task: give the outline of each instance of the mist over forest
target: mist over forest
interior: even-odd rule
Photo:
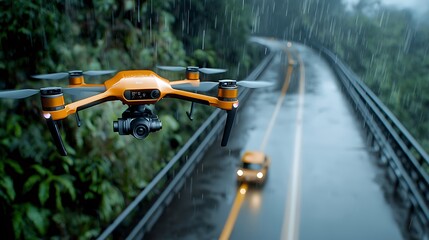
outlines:
[[[283,39],[306,43],[316,43],[321,44],[337,54],[348,64],[394,113],[424,147],[428,152],[429,148],[429,113],[427,109],[429,97],[426,93],[429,89],[428,79],[429,75],[429,42],[429,23],[420,19],[412,10],[395,6],[387,6],[379,4],[379,1],[367,0],[358,1],[349,6],[340,0],[276,1],[272,0],[255,1],[252,10],[257,19],[254,28],[254,33],[269,36],[273,36]]]

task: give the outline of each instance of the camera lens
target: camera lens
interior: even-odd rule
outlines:
[[[138,139],[144,139],[149,133],[148,129],[146,125],[141,124],[136,126],[133,129],[133,136]]]
[[[141,136],[145,134],[146,131],[145,131],[144,127],[140,126],[136,128],[136,131],[137,135]]]

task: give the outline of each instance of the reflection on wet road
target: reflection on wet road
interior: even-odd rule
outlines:
[[[145,238],[150,239],[218,239],[226,226],[231,226],[227,233],[231,239],[401,239],[400,231],[394,220],[392,211],[383,196],[382,189],[376,181],[378,174],[377,168],[368,150],[358,120],[354,118],[353,112],[342,93],[333,73],[318,54],[306,47],[296,44],[292,45],[291,56],[287,57],[286,44],[275,42],[269,42],[272,49],[279,52],[261,78],[268,81],[275,81],[278,87],[254,91],[245,106],[241,106],[232,133],[230,142],[227,148],[219,148],[219,143],[215,143],[151,231]],[[244,150],[261,150],[271,157],[271,164],[268,175],[267,181],[263,187],[246,186],[245,193],[240,193],[240,189],[236,182],[236,167]],[[287,90],[283,93],[291,58],[295,59]],[[233,207],[239,203],[240,207]]]

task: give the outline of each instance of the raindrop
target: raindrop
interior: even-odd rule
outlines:
[[[152,38],[152,18],[150,18],[149,21],[149,31],[150,35],[149,33],[151,43],[153,41]]]
[[[203,30],[202,39],[202,50],[204,50],[205,44],[205,30]]]
[[[138,0],[137,5],[137,9],[138,19],[138,23],[140,23],[140,0]]]
[[[379,23],[379,25],[381,28],[383,23],[384,17],[385,12],[383,10],[382,13]]]

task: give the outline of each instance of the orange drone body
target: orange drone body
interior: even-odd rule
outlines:
[[[61,120],[78,111],[106,101],[119,100],[124,104],[131,105],[137,105],[154,104],[165,97],[177,98],[205,104],[226,110],[230,110],[239,104],[237,98],[238,93],[237,88],[231,89],[218,89],[218,97],[216,97],[180,90],[172,88],[172,86],[183,84],[190,84],[196,87],[200,84],[199,79],[193,80],[183,80],[171,82],[166,79],[161,77],[154,72],[149,70],[131,70],[127,71],[120,71],[112,78],[108,80],[103,84],[86,84],[83,79],[83,76],[77,77],[79,79],[71,78],[69,87],[105,87],[105,91],[96,95],[65,105],[64,98],[62,94],[55,95],[49,98],[42,97],[43,114],[50,114],[53,120]]]
[[[192,102],[190,110],[187,114],[192,121],[193,102],[195,102],[216,107],[225,110],[227,114],[221,145],[226,147],[238,106],[238,86],[253,88],[270,86],[269,82],[239,81],[226,79],[215,82],[200,82],[199,73],[211,74],[224,73],[225,69],[186,67],[158,66],[161,70],[174,71],[181,71],[186,70],[186,79],[172,82],[149,70],[131,70],[118,72],[115,76],[101,84],[85,84],[84,75],[93,76],[109,74],[116,72],[112,70],[88,71],[84,72],[80,70],[65,72],[37,75],[32,77],[43,79],[49,79],[54,80],[63,78],[68,76],[69,84],[68,88],[50,87],[38,89],[25,89],[0,91],[0,98],[22,99],[40,93],[43,113],[57,149],[61,155],[66,156],[67,154],[57,123],[60,120],[67,118],[70,114],[75,114],[78,126],[80,125],[79,111],[104,102],[118,100],[129,106],[118,120],[113,122],[113,131],[121,135],[132,135],[139,139],[144,139],[149,133],[158,131],[162,128],[162,124],[158,117],[147,105],[156,103],[165,97],[182,99]],[[198,93],[212,90],[216,85],[218,88],[217,97]],[[63,93],[72,94],[72,102],[66,104]]]

